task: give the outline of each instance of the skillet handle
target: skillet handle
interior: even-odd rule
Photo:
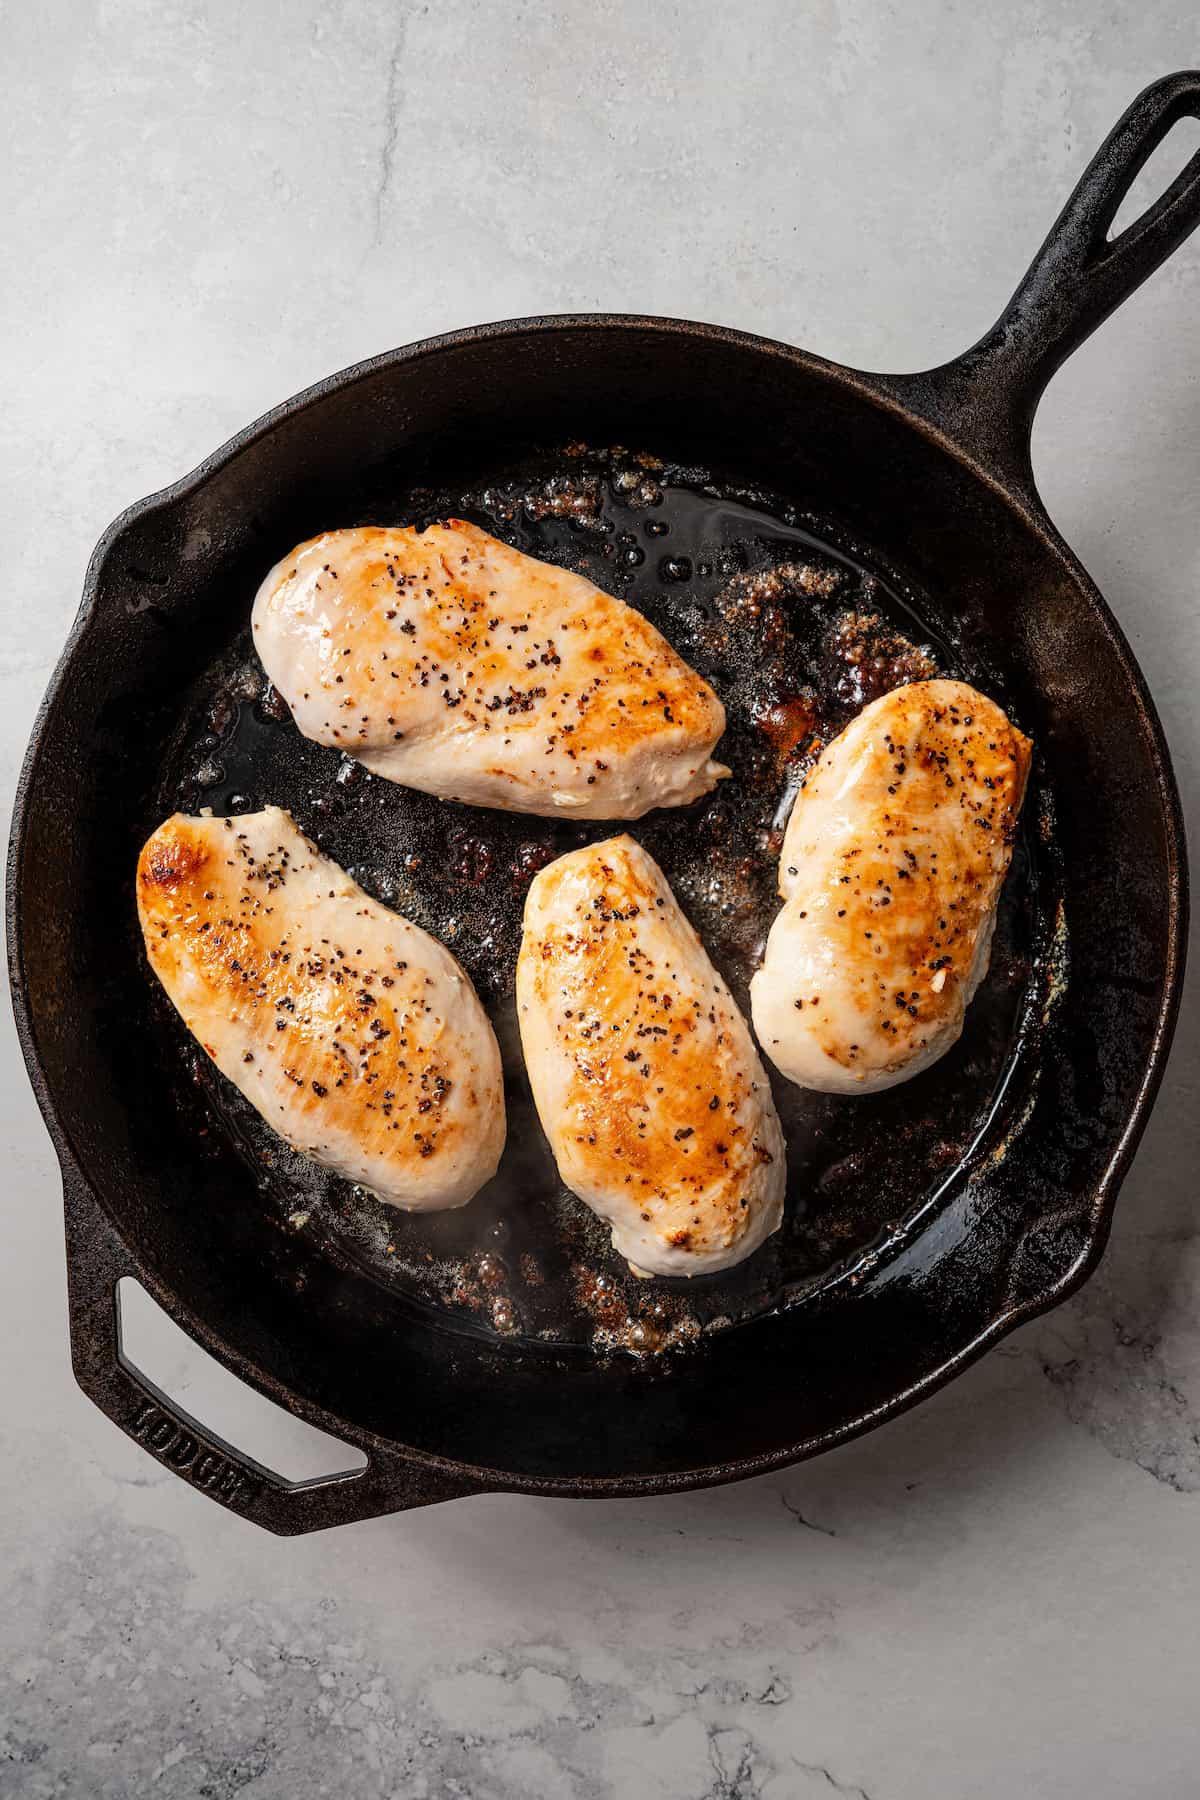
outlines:
[[[1030,461],[1030,436],[1037,405],[1049,380],[1070,354],[1200,226],[1200,151],[1196,152],[1160,197],[1113,240],[1108,237],[1110,226],[1137,175],[1174,125],[1184,118],[1200,118],[1200,71],[1181,71],[1152,83],[1137,97],[1093,158],[1001,317],[979,343],[957,360],[922,374],[884,377],[884,387],[1036,500]]]
[[[366,1435],[348,1433],[344,1423],[298,1408],[314,1423],[354,1444],[369,1458],[365,1470],[295,1483],[287,1482],[205,1428],[155,1386],[123,1354],[120,1338],[117,1285],[122,1276],[134,1276],[151,1290],[79,1173],[69,1168],[64,1175],[70,1334],[73,1371],[82,1391],[131,1438],[189,1484],[235,1513],[277,1534],[296,1535],[480,1492],[482,1488],[432,1464],[403,1454]]]

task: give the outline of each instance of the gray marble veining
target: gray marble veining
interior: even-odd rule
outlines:
[[[0,1259],[0,1795],[312,1800],[323,1795],[700,1800],[1125,1800],[1184,1800],[1200,1788],[1194,1652],[1200,1603],[1199,1036],[1193,986],[1162,1095],[1096,1280],[916,1413],[814,1465],[732,1490],[628,1505],[481,1498],[300,1543],[266,1539],[167,1476],[81,1400],[67,1366],[57,1174],[7,1025],[3,1045],[4,1254]],[[597,306],[711,318],[802,342],[852,364],[917,368],[961,350],[995,315],[1089,152],[1144,81],[1198,59],[1195,17],[1176,0],[1112,11],[1077,0],[1023,0],[988,10],[929,0],[901,9],[848,0],[674,6],[300,0],[286,9],[218,0],[53,0],[6,17],[2,461],[8,561],[0,658],[0,781],[10,791],[36,703],[73,614],[90,545],[124,503],[173,479],[252,416],[326,371],[407,339],[483,318]],[[1113,603],[1159,700],[1191,821],[1200,816],[1200,521],[1200,244],[1192,243],[1070,362],[1043,402],[1034,455],[1047,506]]]

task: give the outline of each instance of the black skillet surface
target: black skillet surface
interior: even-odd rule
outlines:
[[[1185,874],[1178,804],[1157,720],[1135,665],[1102,601],[1043,516],[1029,473],[1028,438],[1037,397],[1056,365],[1200,220],[1200,157],[1114,246],[1104,236],[1132,176],[1175,119],[1200,113],[1200,77],[1186,74],[1146,91],[1095,161],[1002,321],[973,353],[926,377],[865,377],[760,339],[671,321],[594,317],[487,326],[381,357],[288,403],[180,484],[119,519],[93,557],[80,617],[37,727],[22,781],[9,867],[10,950],[23,1047],[65,1170],[73,1356],[82,1386],[125,1428],[214,1497],[277,1531],[297,1531],[485,1488],[625,1494],[720,1481],[818,1452],[927,1393],[1019,1320],[1063,1297],[1093,1266],[1162,1069],[1181,979]],[[439,804],[387,784],[298,736],[257,670],[245,631],[249,601],[263,572],[298,539],[341,524],[428,518],[462,512],[531,552],[581,569],[647,611],[727,699],[733,779],[700,803],[637,825],[741,999],[773,910],[774,847],[798,771],[871,694],[933,669],[978,681],[1032,734],[1039,756],[989,977],[959,1047],[924,1077],[882,1096],[847,1102],[776,1086],[789,1144],[788,1224],[740,1270],[692,1283],[632,1280],[585,1209],[561,1192],[532,1111],[512,1027],[512,976],[523,895],[535,867],[607,826],[581,827]],[[383,1208],[290,1155],[187,1041],[144,967],[133,914],[132,873],[140,841],[174,807],[245,810],[277,801],[367,887],[449,941],[478,983],[506,1050],[510,1142],[499,1177],[464,1213],[416,1221]],[[202,1344],[255,1385],[368,1452],[365,1474],[291,1487],[214,1440],[120,1359],[113,1285],[133,1272]]]
[[[623,828],[610,822],[575,825],[446,804],[371,776],[352,760],[304,740],[264,681],[246,628],[197,682],[167,756],[145,832],[172,810],[238,813],[271,802],[286,805],[307,832],[374,894],[454,947],[488,1005],[504,1047],[510,1146],[498,1176],[464,1212],[403,1216],[290,1152],[195,1047],[164,999],[156,1009],[178,1043],[173,1063],[203,1089],[196,1130],[215,1109],[281,1221],[316,1238],[325,1254],[366,1273],[449,1329],[495,1329],[531,1348],[623,1349],[640,1356],[677,1348],[773,1308],[810,1299],[858,1265],[865,1250],[880,1256],[962,1163],[984,1128],[1012,1115],[1033,1078],[1041,1017],[1049,1001],[1056,905],[1048,792],[1035,796],[1005,898],[991,975],[954,1053],[934,1074],[863,1106],[774,1081],[789,1148],[790,1205],[786,1227],[743,1267],[716,1279],[640,1282],[611,1250],[606,1229],[561,1186],[533,1106],[519,1045],[513,988],[525,893],[535,871],[565,851]],[[734,778],[690,808],[658,811],[632,828],[660,862],[744,1008],[776,901],[777,850],[797,782],[818,751],[870,698],[905,679],[952,671],[1002,696],[1003,676],[952,645],[953,620],[935,628],[902,588],[815,539],[811,521],[711,490],[700,472],[582,448],[534,459],[497,486],[398,492],[387,477],[332,523],[470,515],[531,553],[578,569],[636,602],[724,695],[730,724],[721,746]]]

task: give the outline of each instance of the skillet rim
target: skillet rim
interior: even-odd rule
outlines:
[[[1048,517],[1031,479],[1026,493],[926,415],[918,403],[920,376],[874,374],[848,367],[776,339],[705,322],[630,313],[568,313],[522,317],[459,328],[386,351],[324,377],[250,422],[183,476],[124,509],[103,532],[88,562],[79,609],[36,714],[15,789],[7,865],[6,913],[10,980],[17,1034],[37,1102],[60,1162],[69,1209],[76,1184],[102,1215],[141,1284],[208,1354],[266,1396],[341,1439],[398,1455],[460,1484],[454,1492],[505,1491],[581,1497],[633,1497],[720,1485],[810,1458],[877,1427],[946,1385],[1018,1326],[1060,1304],[1092,1275],[1108,1243],[1118,1191],[1137,1149],[1161,1084],[1179,1012],[1186,962],[1189,887],[1183,810],[1161,720],[1128,641],[1101,592]],[[350,1424],[249,1363],[145,1267],[84,1175],[74,1144],[61,1123],[38,1046],[24,968],[23,866],[27,822],[46,730],[70,666],[84,647],[106,561],[135,521],[187,499],[245,450],[331,395],[397,367],[457,348],[526,336],[582,331],[689,336],[780,359],[848,389],[865,404],[884,409],[991,490],[1054,558],[1111,642],[1146,736],[1163,818],[1167,909],[1167,953],[1152,1043],[1124,1127],[1093,1190],[1087,1242],[1073,1263],[1035,1295],[1004,1308],[958,1351],[884,1403],[827,1432],[751,1457],[651,1475],[539,1477],[499,1471],[426,1453]]]

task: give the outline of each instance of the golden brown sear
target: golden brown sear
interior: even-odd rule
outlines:
[[[304,735],[352,754],[377,775],[445,798],[548,816],[635,819],[656,806],[683,804],[706,792],[726,771],[710,757],[724,729],[724,710],[713,692],[642,615],[579,575],[525,555],[464,521],[453,519],[427,529],[362,527],[325,534],[291,551],[267,576],[254,603],[253,630],[257,653]]]
[[[495,1171],[505,1138],[499,1048],[469,979],[447,950],[413,924],[379,904],[306,840],[285,811],[269,808],[233,818],[170,817],[148,840],[138,861],[137,900],[148,960],[176,1009],[213,1061],[290,1145],[400,1207],[423,1210],[463,1205]]]
[[[745,1022],[654,861],[629,837],[623,836],[567,854],[538,874],[529,891],[517,982],[520,1027],[534,1098],[565,1184],[612,1225],[614,1246],[640,1271],[684,1275],[731,1266],[747,1257],[780,1223],[784,1180],[783,1142],[768,1083]]]
[[[965,1011],[988,967],[998,899],[1008,869],[1033,747],[995,703],[965,683],[937,680],[901,686],[872,703],[827,747],[797,796],[780,856],[780,888],[786,902],[769,935],[764,961],[751,986],[754,1023],[760,1042],[778,1069],[802,1086],[847,1093],[869,1093],[909,1078],[941,1056],[961,1034]]]

